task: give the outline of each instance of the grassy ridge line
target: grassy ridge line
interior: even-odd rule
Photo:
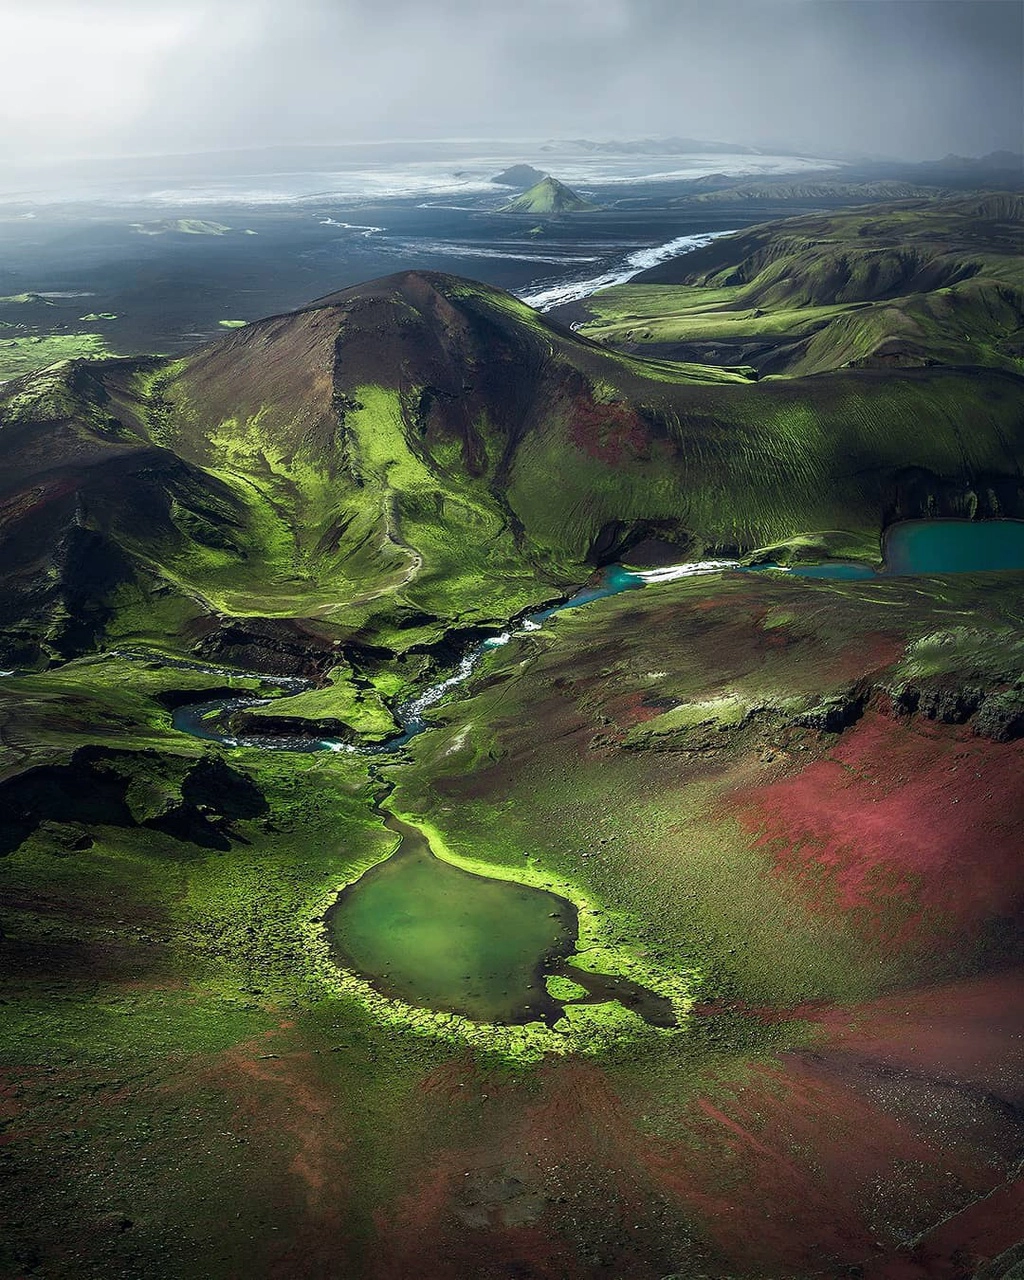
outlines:
[[[1021,330],[1024,294],[1012,285],[983,280],[941,290],[875,302],[800,306],[785,302],[767,309],[750,301],[746,288],[708,289],[691,285],[620,285],[588,299],[588,309],[597,318],[581,326],[579,331],[598,341],[642,351],[645,346],[694,345],[707,351],[717,343],[725,359],[742,360],[747,349],[797,344],[800,350],[773,361],[769,368],[787,377],[799,377],[884,359],[886,350],[900,344],[919,366],[925,363],[984,365],[1018,372],[1024,367],[1016,339]]]
[[[740,362],[746,352],[765,373],[801,376],[853,365],[988,365],[1019,372],[1024,351],[1024,292],[1021,287],[1021,229],[1024,207],[1020,197],[994,196],[964,200],[904,203],[770,223],[730,237],[587,300],[594,319],[580,330],[599,341],[641,348],[652,343],[681,349],[713,362]]]
[[[810,382],[728,387],[712,396],[702,388],[688,388],[685,403],[664,393],[652,407],[665,424],[665,438],[595,430],[581,445],[572,411],[522,444],[512,476],[510,500],[535,538],[570,549],[585,544],[607,521],[649,518],[676,520],[708,548],[716,546],[750,548],[790,536],[797,531],[829,528],[877,534],[892,498],[892,478],[904,467],[914,466],[970,484],[971,477],[1016,467],[1015,454],[1003,443],[1015,437],[1021,383],[995,374],[971,378],[939,371],[914,379],[821,377]],[[553,507],[543,478],[555,473],[565,457],[574,461],[560,470],[558,508]]]

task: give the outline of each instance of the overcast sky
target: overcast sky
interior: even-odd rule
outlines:
[[[0,0],[0,49],[4,50],[0,111],[0,162],[94,155],[146,154],[285,144],[416,137],[622,137],[673,134],[760,144],[779,143],[819,153],[860,152],[917,158],[1021,148],[1023,4],[1018,0],[255,0]]]

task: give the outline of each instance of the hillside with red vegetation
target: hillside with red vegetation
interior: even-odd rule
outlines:
[[[869,712],[822,758],[780,781],[737,794],[733,800],[748,832],[770,855],[777,874],[807,894],[810,900],[855,922],[869,945],[931,949],[968,948],[986,927],[1018,918],[1024,903],[1024,859],[1021,852],[1024,800],[1018,784],[1024,775],[1024,750],[1020,743],[999,744],[954,727],[918,721],[909,726],[877,712]],[[915,903],[912,910],[900,910],[907,901]]]
[[[0,1031],[0,1276],[57,1280],[344,1277],[356,1280],[1011,1280],[1021,1270],[1024,1124],[1024,576],[1021,572],[813,577],[764,564],[879,560],[881,531],[906,516],[1024,514],[1020,370],[991,366],[839,367],[797,378],[631,357],[580,338],[499,291],[440,274],[403,272],[252,324],[179,360],[81,361],[0,386],[0,963],[5,977]],[[553,1024],[471,1020],[414,986],[390,999],[388,967],[354,967],[327,922],[412,829],[456,877],[518,882],[572,905],[574,957],[539,956],[527,990],[545,985]],[[758,564],[663,580],[520,621],[634,548],[654,563],[756,549]],[[957,262],[887,252],[856,272],[846,256],[821,249],[818,284],[882,294],[918,281],[959,282]],[[736,271],[781,296],[785,231],[757,228]],[[422,901],[395,898],[373,923],[396,948]],[[975,209],[992,244],[1014,204]],[[431,917],[433,954],[462,960],[444,924]],[[718,243],[695,263],[713,277],[726,266]]]

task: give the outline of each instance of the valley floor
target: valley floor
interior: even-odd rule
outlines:
[[[851,1277],[903,1280],[1009,1276],[1020,1240],[1024,977],[1016,920],[1024,885],[1020,855],[1022,746],[1006,708],[1023,678],[1019,575],[844,582],[726,573],[653,585],[558,616],[496,651],[401,763],[386,766],[397,810],[429,822],[456,856],[572,889],[603,916],[608,938],[638,971],[672,971],[687,985],[690,1011],[678,1030],[657,1029],[625,1015],[570,1055],[472,1041],[445,1015],[376,1009],[338,979],[319,942],[324,903],[393,844],[374,811],[366,758],[341,754],[220,753],[170,729],[167,692],[217,684],[199,673],[90,658],[0,685],[5,774],[51,815],[2,832],[7,843],[3,1076],[4,1275],[42,1276],[513,1277]]]

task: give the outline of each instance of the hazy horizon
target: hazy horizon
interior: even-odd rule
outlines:
[[[0,160],[13,167],[59,164],[63,160],[139,158],[338,145],[421,145],[432,140],[619,139],[678,136],[826,156],[860,155],[914,160],[1022,149],[1024,7],[1004,0],[558,0],[522,0],[506,10],[462,0],[438,0],[427,8],[410,0],[189,0],[150,0],[143,11],[126,0],[95,0],[86,8],[69,0],[0,0],[0,40],[19,55],[8,62]]]

